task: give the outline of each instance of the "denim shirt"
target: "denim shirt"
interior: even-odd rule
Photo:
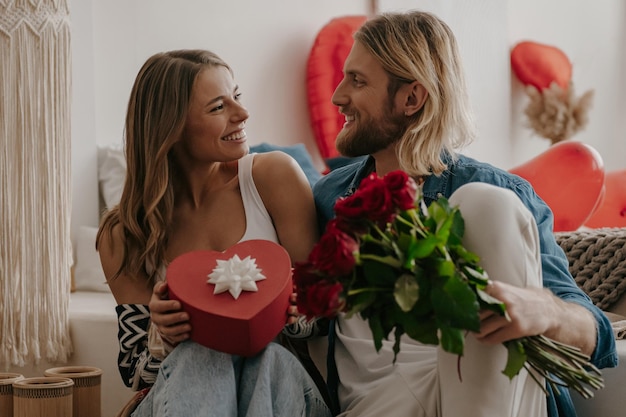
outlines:
[[[561,248],[557,243],[553,231],[553,216],[549,207],[535,192],[529,182],[506,171],[459,154],[454,162],[450,157],[443,158],[449,168],[439,176],[429,175],[423,185],[424,201],[428,204],[440,197],[449,198],[454,191],[464,184],[472,182],[483,182],[509,189],[516,193],[533,215],[537,224],[539,234],[543,276],[543,286],[565,301],[579,304],[589,310],[596,319],[596,346],[590,361],[598,368],[615,367],[619,363],[611,323],[605,315],[577,285],[569,272],[567,258]],[[350,195],[354,192],[364,177],[374,170],[374,159],[369,157],[331,172],[316,183],[313,189],[320,230],[324,229],[327,222],[334,217],[334,204],[339,197]],[[548,400],[548,416],[553,417],[574,417],[576,414],[568,388],[558,387],[559,395],[554,395],[548,385],[550,393]],[[329,337],[328,368],[329,390],[332,395],[336,395],[337,375],[334,363],[334,326],[331,326]]]

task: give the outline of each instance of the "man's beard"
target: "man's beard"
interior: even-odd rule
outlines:
[[[405,132],[407,127],[408,118],[403,115],[393,115],[391,111],[386,111],[382,118],[376,119],[370,119],[364,122],[355,120],[356,125],[355,129],[341,130],[337,136],[336,143],[336,147],[340,154],[347,157],[355,157],[373,154],[382,150],[401,139]]]

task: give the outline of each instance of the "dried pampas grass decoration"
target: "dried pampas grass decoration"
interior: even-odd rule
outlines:
[[[593,90],[586,91],[580,98],[575,97],[573,85],[570,81],[568,90],[562,89],[557,83],[551,82],[550,87],[540,91],[532,85],[527,86],[525,90],[531,100],[525,110],[530,126],[537,134],[550,140],[552,144],[568,139],[585,127],[588,121],[588,111],[591,106],[593,97]]]

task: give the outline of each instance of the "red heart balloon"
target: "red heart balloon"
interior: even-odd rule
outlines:
[[[557,83],[563,90],[567,90],[572,74],[572,65],[565,53],[556,47],[535,42],[529,41],[524,41],[517,44],[512,50],[510,56],[513,71],[521,82],[525,85],[532,85],[540,91],[549,87],[552,82]]]
[[[227,353],[244,356],[254,356],[276,337],[282,329],[286,322],[290,296],[293,291],[291,262],[288,254],[282,246],[267,240],[249,240],[237,244],[223,252],[209,251],[193,251],[175,258],[168,267],[166,274],[170,298],[180,301],[185,311],[190,315],[191,333],[191,340],[210,348]],[[257,291],[242,291],[236,300],[229,291],[214,294],[215,285],[208,283],[209,276],[219,265],[218,260],[238,263],[235,256],[242,260],[249,256],[265,279],[256,281]]]
[[[594,228],[609,227],[626,227],[626,170],[615,171],[607,172],[605,178],[605,186],[606,192],[603,200],[585,223],[586,227]]]
[[[580,142],[566,140],[553,145],[549,149],[532,159],[509,171],[528,180],[534,188],[536,192],[547,204],[554,213],[554,231],[574,231],[584,224],[596,207],[597,202],[601,199],[604,185],[605,173],[602,159],[599,153],[592,147]]]
[[[363,15],[355,15],[353,16],[343,16],[334,18],[324,26],[316,36],[307,60],[306,69],[306,79],[308,110],[313,131],[321,156],[325,159],[339,156],[335,143],[336,136],[342,129],[345,122],[345,117],[339,113],[337,108],[331,101],[334,91],[343,78],[343,65],[352,47],[354,41],[352,35],[368,18]]]

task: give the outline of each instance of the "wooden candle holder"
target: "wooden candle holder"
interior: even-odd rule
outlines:
[[[73,417],[101,417],[101,379],[102,371],[100,368],[88,366],[67,366],[63,367],[51,368],[44,372],[45,377],[54,377],[69,378],[74,382],[73,395]]]
[[[16,373],[0,373],[0,416],[4,416],[13,417],[13,382],[24,378],[23,375]]]
[[[13,417],[72,417],[72,393],[74,382],[68,378],[46,377],[34,377],[32,378],[23,378],[13,383]]]

